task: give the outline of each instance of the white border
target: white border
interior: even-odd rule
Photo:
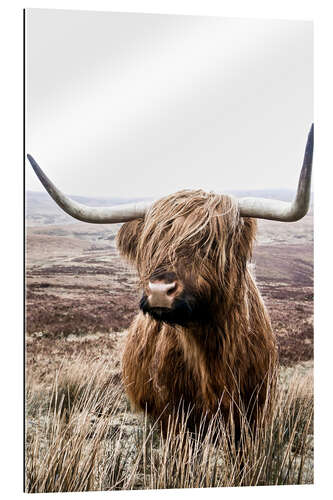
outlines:
[[[204,496],[208,498],[219,498],[222,494],[230,498],[278,498],[282,495],[297,498],[327,498],[332,488],[331,466],[332,444],[331,422],[332,418],[332,376],[331,365],[332,361],[331,290],[332,282],[332,223],[328,207],[331,200],[333,162],[332,155],[332,92],[333,87],[331,55],[333,25],[329,2],[322,0],[311,1],[301,0],[199,0],[129,0],[31,1],[28,5],[21,1],[11,0],[1,11],[1,110],[2,206],[2,216],[1,261],[4,271],[1,275],[1,290],[5,316],[2,326],[1,395],[1,428],[2,432],[1,455],[1,491],[5,498],[18,498],[22,496],[23,475],[22,456],[22,381],[23,373],[22,358],[23,354],[22,331],[23,306],[22,293],[23,259],[22,216],[23,211],[22,196],[23,189],[22,172],[22,8],[56,8],[88,10],[220,16],[225,17],[315,20],[315,115],[316,129],[314,170],[315,190],[315,255],[316,259],[315,300],[316,313],[315,318],[315,391],[316,397],[315,486],[243,488],[216,490],[184,490],[99,493],[84,493],[93,497],[111,495],[117,498],[198,498]],[[38,498],[53,498],[54,494],[41,494]],[[75,499],[83,494],[63,494]]]

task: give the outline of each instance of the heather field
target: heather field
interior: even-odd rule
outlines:
[[[228,431],[221,422],[216,422],[204,441],[199,443],[184,431],[176,437],[171,430],[166,439],[159,437],[158,424],[153,427],[145,416],[133,414],[128,404],[121,381],[121,354],[127,328],[136,313],[140,294],[134,273],[120,260],[115,245],[116,225],[92,225],[59,219],[52,213],[43,218],[42,210],[28,219],[26,247],[26,490],[32,492],[191,487],[313,483],[313,473],[313,218],[311,214],[294,224],[260,221],[254,260],[256,278],[269,311],[278,340],[280,357],[279,389],[275,397],[269,430],[263,428],[254,437],[244,423],[244,458],[228,442]]]

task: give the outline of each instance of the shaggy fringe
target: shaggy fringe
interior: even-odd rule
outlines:
[[[139,242],[136,262],[140,277],[144,281],[158,270],[170,269],[182,274],[183,266],[189,266],[196,273],[204,261],[212,261],[216,265],[215,276],[223,276],[228,250],[232,251],[229,235],[234,232],[238,225],[240,220],[237,202],[232,198],[205,192],[201,190],[193,191],[184,190],[164,198],[155,203],[147,214],[145,224]]]

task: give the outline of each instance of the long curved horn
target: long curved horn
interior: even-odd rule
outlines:
[[[144,217],[152,202],[144,202],[125,204],[109,207],[90,207],[79,203],[72,200],[61,192],[50,180],[42,170],[32,156],[28,154],[27,157],[36,174],[50,195],[59,206],[67,213],[73,217],[82,221],[92,223],[116,223],[125,222]]]
[[[241,216],[289,222],[297,221],[306,215],[309,208],[310,196],[313,150],[314,126],[312,123],[307,141],[302,169],[300,175],[296,197],[292,203],[262,198],[240,198],[238,201]]]

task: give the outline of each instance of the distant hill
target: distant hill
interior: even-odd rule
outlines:
[[[42,192],[26,191],[26,221],[28,226],[49,225],[72,224],[76,220],[64,212],[52,199],[46,192]],[[295,191],[286,189],[269,189],[267,190],[248,190],[228,191],[227,193],[237,197],[262,197],[272,199],[278,199],[284,201],[291,201],[295,195]],[[107,206],[123,204],[132,202],[149,201],[150,198],[125,198],[113,197],[109,198],[103,197],[87,197],[74,195],[70,197],[77,202],[91,206]]]

